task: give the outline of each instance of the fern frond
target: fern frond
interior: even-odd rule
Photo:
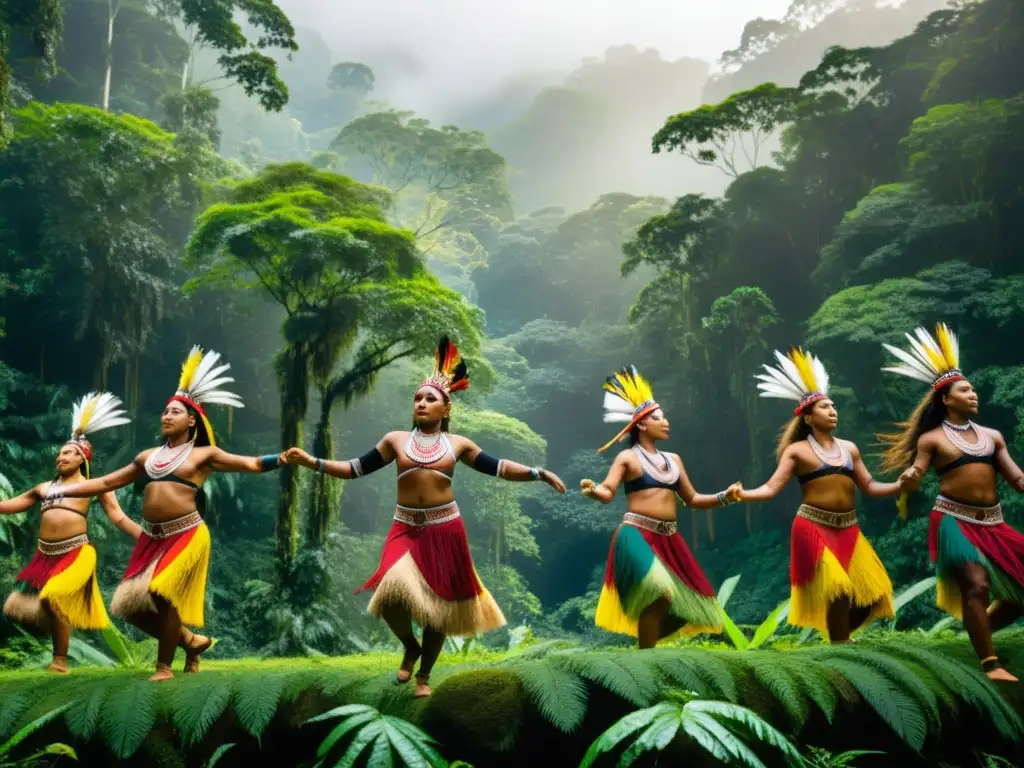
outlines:
[[[75,736],[87,741],[92,736],[100,722],[101,708],[108,692],[108,686],[101,684],[92,686],[85,695],[78,699],[67,713],[65,719],[70,732]]]
[[[398,718],[384,716],[382,720],[386,738],[390,745],[400,757],[404,766],[408,768],[446,768],[447,762],[431,747],[430,742],[423,738],[426,734],[410,724]]]
[[[382,734],[383,727],[379,719],[369,723],[359,730],[338,764],[338,768],[352,768],[364,750]],[[374,765],[372,752],[366,765]]]
[[[632,734],[647,726],[660,716],[671,713],[678,716],[681,708],[676,704],[664,702],[652,707],[636,711],[622,718],[609,728],[591,745],[580,764],[579,768],[589,768],[602,753],[609,752],[615,749],[618,745]]]
[[[822,664],[840,673],[856,690],[862,697],[893,730],[902,739],[915,750],[919,750],[924,744],[927,732],[927,722],[925,713],[917,702],[875,669],[870,666],[835,656],[819,660]]]
[[[23,691],[12,691],[0,696],[0,738],[4,738],[14,731],[16,724],[28,708],[29,700]]]
[[[234,690],[234,709],[243,728],[259,741],[263,732],[272,719],[277,709],[278,701],[284,686],[284,679],[281,675],[265,674],[241,677]]]
[[[222,744],[215,750],[205,768],[213,768],[224,756],[232,748],[237,745],[233,743]]]
[[[815,662],[805,659],[788,659],[784,657],[779,660],[800,683],[802,691],[822,712],[828,723],[832,723],[838,705],[839,695],[831,679],[824,669]]]
[[[637,706],[649,706],[655,699],[659,691],[657,668],[650,660],[645,659],[643,655],[631,651],[576,654],[564,656],[566,666],[571,670]]]
[[[662,675],[675,685],[687,691],[691,691],[703,696],[716,696],[721,695],[720,691],[711,687],[696,669],[696,665],[689,657],[683,657],[676,649],[659,648],[646,651],[647,656],[655,663]]]
[[[755,680],[763,686],[783,707],[796,728],[806,721],[810,709],[800,681],[793,676],[788,667],[780,658],[758,658],[756,656],[749,661]]]
[[[630,766],[645,752],[652,751],[662,751],[674,739],[681,726],[681,719],[678,712],[668,712],[657,717],[627,750],[623,754],[619,762],[619,766]]]
[[[512,664],[508,667],[516,674],[537,710],[546,719],[563,732],[572,734],[580,724],[586,713],[587,699],[587,688],[578,675],[554,658],[549,657],[537,662]]]
[[[373,766],[373,768],[394,768],[391,745],[384,730],[385,727],[382,721],[380,725],[381,731],[373,742],[373,747],[367,762],[367,766]],[[351,768],[343,762],[344,768]]]
[[[729,729],[710,714],[699,710],[685,711],[683,721],[684,727],[690,723],[698,723],[705,733],[715,740],[717,748],[713,754],[719,759],[729,765],[737,763],[753,768],[766,768],[753,751]],[[723,760],[721,756],[723,751],[728,757]]]
[[[112,691],[104,703],[101,719],[101,729],[105,740],[113,753],[120,759],[126,759],[135,753],[154,724],[156,717],[155,702],[156,696],[154,685],[147,681],[132,680],[118,690]]]
[[[232,693],[231,684],[216,676],[206,676],[199,680],[183,680],[171,693],[172,720],[180,733],[185,745],[198,743],[225,710],[231,698]]]
[[[0,746],[0,760],[5,759],[15,747],[34,733],[65,712],[72,704],[67,703],[48,712],[27,724],[23,727],[8,740]],[[14,765],[20,765],[23,763],[19,762]],[[9,765],[5,761],[4,765]]]
[[[741,726],[743,730],[752,734],[759,743],[767,745],[782,752],[791,764],[799,764],[801,760],[800,756],[793,744],[780,732],[751,710],[724,702],[703,700],[705,701],[691,701],[684,708],[684,717],[699,712],[725,721],[730,726]]]
[[[725,659],[723,654],[710,651],[684,649],[677,652],[681,660],[689,661],[691,667],[715,696],[722,697],[731,702],[738,702],[739,695],[734,666]]]

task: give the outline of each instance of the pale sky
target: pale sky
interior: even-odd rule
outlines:
[[[737,46],[744,24],[755,16],[782,17],[791,0],[369,0],[278,0],[295,25],[317,28],[339,60],[360,60],[372,66],[374,57],[401,52],[408,60],[410,79],[442,100],[459,100],[450,89],[475,91],[493,87],[508,75],[531,70],[572,70],[584,57],[601,57],[608,47],[625,44],[658,49],[667,60],[690,56],[714,62],[722,51]]]

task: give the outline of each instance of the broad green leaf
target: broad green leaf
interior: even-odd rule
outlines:
[[[720,606],[724,609],[727,603],[734,591],[741,577],[741,573],[726,579],[722,584],[717,595],[717,599]]]
[[[749,649],[756,649],[773,637],[782,621],[784,621],[788,615],[790,604],[790,600],[787,599],[778,605],[761,624],[756,631],[749,645]]]

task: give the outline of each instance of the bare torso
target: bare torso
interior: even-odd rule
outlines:
[[[667,521],[676,521],[678,506],[676,496],[676,490],[664,488],[646,488],[627,493],[627,510],[632,513]],[[644,474],[644,469],[635,451],[623,451],[616,460],[624,463],[623,484],[640,480]],[[676,464],[681,474],[682,470],[681,460],[676,454],[661,452],[660,457],[664,457]]]
[[[449,434],[445,436],[452,450],[435,462],[428,465],[424,465],[414,461],[406,454],[405,444],[409,436],[409,432],[392,432],[386,438],[387,444],[394,453],[398,476],[397,485],[397,503],[401,506],[419,509],[431,508],[451,503],[454,499],[452,484],[455,465],[465,446],[465,438]]]
[[[165,522],[189,514],[197,510],[196,495],[201,492],[202,485],[213,470],[207,460],[212,449],[208,447],[196,447],[179,467],[173,473],[176,477],[194,484],[197,488],[167,479],[154,481],[146,473],[144,466],[146,460],[156,449],[147,450],[137,457],[136,462],[141,469],[143,479],[146,483],[143,498],[143,516],[145,520],[155,523]]]
[[[40,521],[38,538],[50,542],[63,540],[87,533],[87,522],[86,517],[92,499],[64,498],[56,505],[49,505],[44,500],[40,505]],[[60,480],[53,483],[43,483],[36,487],[36,492],[40,498],[44,498],[51,485],[60,486]],[[80,481],[80,474],[63,481],[67,484]]]
[[[855,496],[856,486],[853,477],[841,474],[830,474],[808,480],[801,485],[802,500],[805,504],[830,511],[839,512],[849,511],[855,507]],[[798,478],[819,471],[824,466],[807,441],[803,440],[793,444],[791,448],[795,464],[794,476]],[[841,442],[848,452],[856,449],[851,442],[835,440]]]
[[[998,502],[997,476],[995,466],[987,463],[970,463],[952,469],[940,475],[940,494],[968,504],[979,506],[991,506]],[[922,435],[921,441],[926,440],[933,446],[932,466],[937,471],[965,455],[947,439],[942,428],[938,427]],[[965,442],[976,443],[977,436],[967,432],[964,436]],[[994,431],[980,426],[994,443],[997,435]]]

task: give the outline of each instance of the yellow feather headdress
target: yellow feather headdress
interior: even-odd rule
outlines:
[[[604,423],[627,422],[626,426],[611,440],[598,450],[602,452],[621,439],[637,424],[660,407],[654,400],[653,393],[650,384],[640,375],[635,367],[630,365],[623,368],[615,374],[607,378],[603,386],[604,392]]]
[[[177,391],[167,402],[178,401],[192,408],[200,415],[211,445],[216,445],[213,429],[202,406],[206,404],[219,404],[239,408],[245,407],[239,396],[219,388],[224,385],[235,381],[232,377],[221,376],[232,367],[228,364],[216,365],[222,356],[213,350],[204,353],[198,345],[194,345],[183,365]]]
[[[754,377],[759,381],[757,386],[763,397],[779,398],[793,400],[798,403],[793,414],[798,415],[814,402],[828,397],[829,377],[821,361],[811,353],[804,353],[802,349],[794,347],[788,351],[788,356],[784,356],[778,351],[773,352],[779,364],[774,368],[763,364],[766,374],[759,374]]]
[[[909,333],[905,335],[910,343],[909,352],[900,349],[888,344],[883,344],[884,348],[901,362],[899,364],[883,367],[883,371],[895,373],[928,383],[935,389],[964,378],[963,374],[959,367],[959,344],[956,334],[944,323],[937,323],[934,338],[922,326],[915,329],[916,338]]]

